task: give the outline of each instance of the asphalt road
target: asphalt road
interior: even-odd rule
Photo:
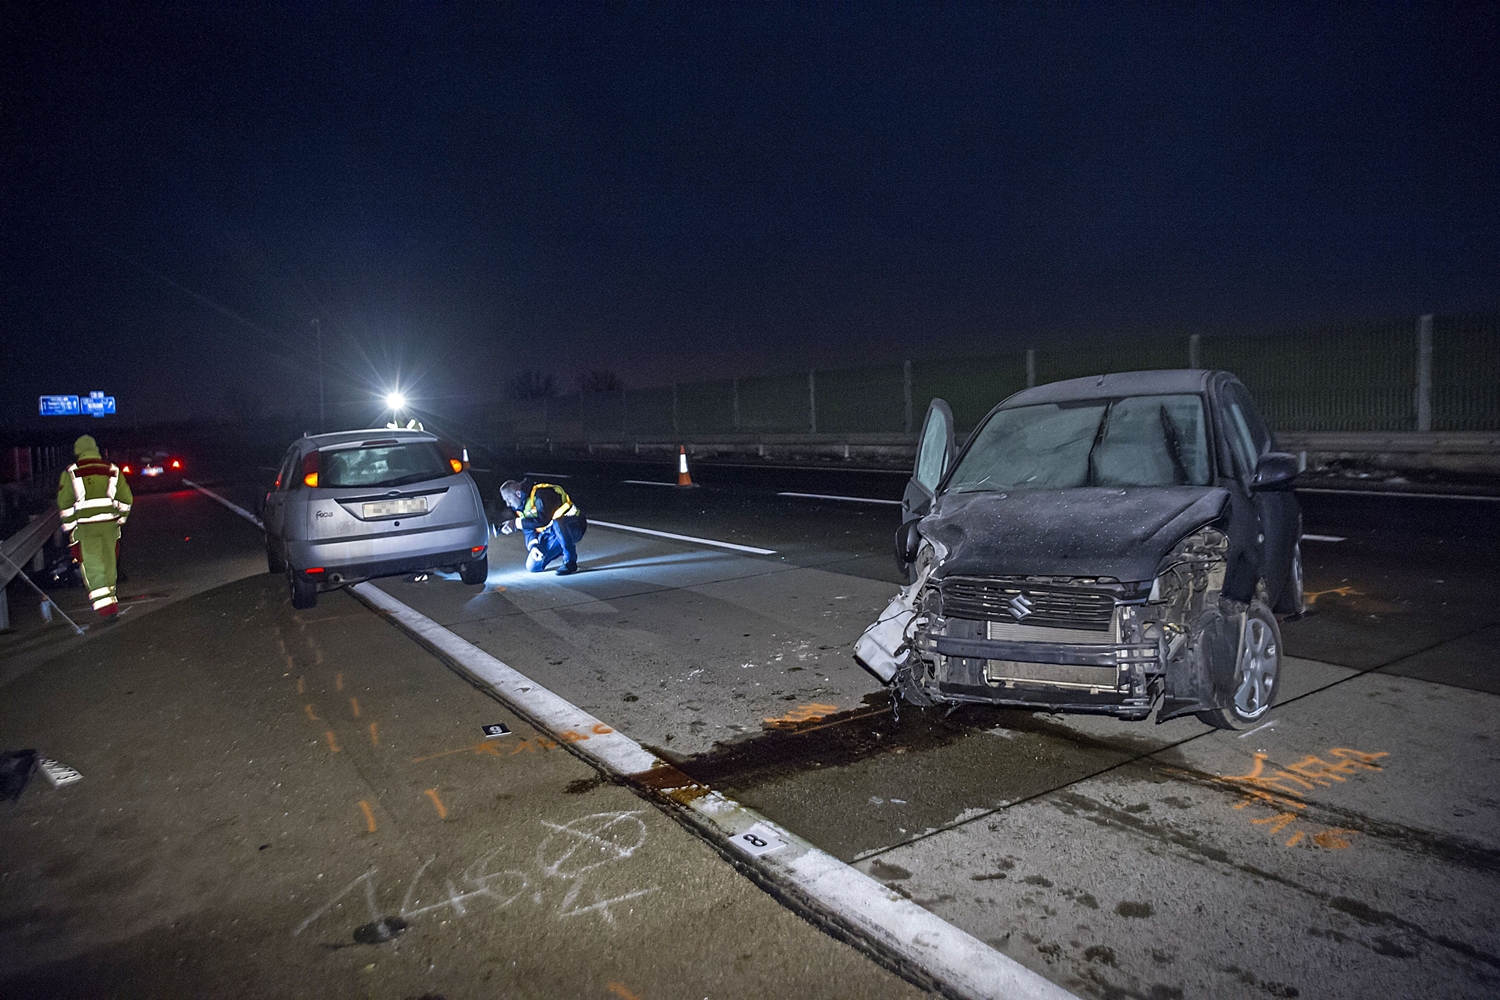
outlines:
[[[850,644],[894,592],[893,505],[779,496],[787,491],[882,500],[899,499],[903,477],[883,473],[696,467],[700,489],[676,490],[664,465],[545,462],[535,456],[477,473],[489,495],[504,476],[538,472],[563,483],[592,519],[774,550],[761,556],[593,525],[583,542],[577,577],[524,574],[515,539],[496,539],[486,588],[441,578],[381,583],[387,592],[732,796],[1070,990],[1097,997],[1479,996],[1500,993],[1500,771],[1493,725],[1500,689],[1495,581],[1500,504],[1306,494],[1305,531],[1336,540],[1304,542],[1311,615],[1283,626],[1289,662],[1279,704],[1255,733],[1219,733],[1188,719],[1160,725],[1015,712],[893,713],[883,692],[849,657]],[[468,730],[502,711],[344,595],[329,595],[299,622],[267,575],[208,590],[69,648],[158,645],[131,686],[181,687],[184,664],[220,657],[227,669],[190,671],[200,699],[247,710],[199,717],[186,704],[133,726],[155,753],[88,754],[127,715],[110,666],[58,696],[57,675],[88,663],[47,663],[7,685],[0,739],[65,740],[108,785],[132,781],[154,803],[182,772],[198,776],[187,802],[215,801],[222,827],[192,833],[190,857],[205,873],[240,864],[250,841],[276,844],[271,823],[250,832],[236,796],[282,818],[288,867],[251,880],[230,918],[264,925],[264,946],[202,950],[176,983],[254,981],[275,963],[352,996],[368,955],[441,954],[434,970],[513,950],[513,937],[642,997],[704,995],[698,971],[713,953],[721,996],[819,995],[812,979],[774,979],[775,961],[742,963],[687,936],[641,954],[557,926],[533,939],[512,926],[543,904],[506,907],[389,943],[347,948],[352,920],[321,917],[321,953],[271,928],[305,919],[323,873],[338,891],[373,865],[397,884],[430,853],[449,857],[443,877],[459,885],[491,836],[510,842],[596,813],[637,811],[653,838],[683,837],[700,876],[671,881],[660,864],[638,876],[687,915],[671,932],[700,929],[736,890],[777,910],[768,898],[622,788],[590,790],[611,800],[577,816],[550,773],[515,807],[483,801],[507,780],[484,751],[438,759],[473,769],[451,779],[414,758],[479,744]],[[28,792],[0,831],[22,846],[6,864],[0,940],[52,940],[52,964],[7,963],[28,984],[51,982],[102,952],[94,922],[110,923],[115,887],[50,870],[70,823],[93,823],[93,842],[71,862],[93,872],[119,833],[99,824],[107,803],[68,812],[86,786]],[[896,995],[905,985],[794,919],[752,954],[844,962],[828,995]],[[154,894],[123,895],[144,931],[113,936],[108,968],[158,968],[138,957],[179,912],[192,864],[179,880],[157,873]],[[359,742],[368,704],[413,728],[399,762]],[[429,787],[471,830],[434,853],[410,845],[438,812]],[[273,742],[240,751],[271,769],[220,762],[224,739],[258,741],[266,727],[301,727],[296,752]],[[532,966],[500,995],[593,995],[545,978]],[[392,984],[368,995],[420,994],[421,961],[401,957]],[[609,977],[608,957],[631,953],[636,986]],[[338,678],[372,685],[354,719]],[[305,787],[282,799],[261,786],[294,773]],[[226,511],[211,536],[253,536]],[[454,974],[446,996],[471,995],[479,980]],[[25,809],[47,811],[45,835],[27,832]],[[194,736],[175,744],[161,734],[182,718]],[[520,753],[526,762],[582,765],[562,755]],[[249,506],[253,487],[229,481],[220,486]]]

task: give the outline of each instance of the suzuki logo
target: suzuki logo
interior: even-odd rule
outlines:
[[[1012,615],[1019,621],[1031,614],[1034,602],[1023,594],[1016,594],[1006,603]]]

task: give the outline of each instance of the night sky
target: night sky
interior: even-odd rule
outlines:
[[[282,408],[315,399],[309,319],[321,319],[335,395],[359,396],[399,377],[431,403],[498,394],[510,370],[537,367],[568,387],[582,370],[612,368],[632,387],[700,377],[1010,348],[1061,336],[1233,330],[1500,308],[1500,14],[1494,5],[1191,6],[716,5],[181,4],[145,6],[7,3],[0,11],[0,321],[5,344],[0,418],[34,413],[37,393],[107,390],[141,420],[222,412],[230,395]]]

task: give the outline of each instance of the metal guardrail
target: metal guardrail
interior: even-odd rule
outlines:
[[[0,555],[5,556],[0,561],[0,588],[7,586],[20,570],[61,526],[60,512],[54,508],[34,518],[22,529],[0,543]]]

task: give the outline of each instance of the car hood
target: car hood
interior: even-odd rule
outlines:
[[[1162,558],[1185,534],[1218,517],[1228,499],[1228,491],[1215,487],[1111,488],[1087,487],[1062,490],[1027,490],[943,495],[920,525],[921,533],[941,544],[947,551],[934,576],[963,575],[984,576],[1015,575],[1101,576],[1128,582],[1152,579]]]

